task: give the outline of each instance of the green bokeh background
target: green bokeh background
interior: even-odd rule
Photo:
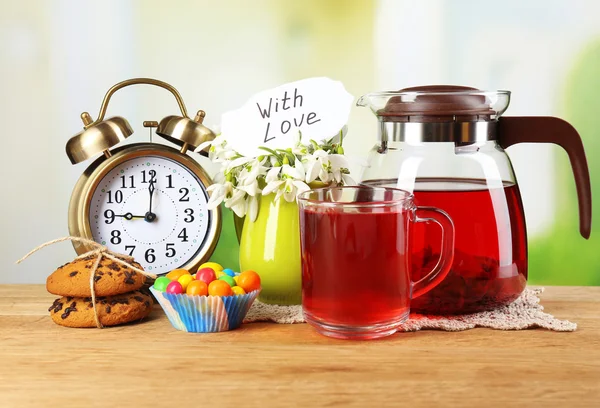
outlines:
[[[557,166],[556,175],[558,212],[553,227],[543,235],[529,240],[529,282],[537,284],[570,285],[600,285],[600,237],[594,227],[589,241],[585,241],[579,234],[578,207],[574,181],[567,155],[557,148]],[[562,106],[558,107],[563,117],[577,129],[582,137],[587,157],[591,180],[593,198],[600,198],[600,162],[596,158],[600,153],[600,39],[587,47],[575,61],[570,71],[563,91]],[[599,205],[592,205],[592,220],[600,220]]]

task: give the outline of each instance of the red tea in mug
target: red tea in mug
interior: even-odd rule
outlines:
[[[375,325],[408,315],[410,301],[409,292],[410,284],[405,233],[408,222],[406,213],[393,208],[381,213],[355,212],[328,208],[324,209],[308,209],[300,213],[302,236],[302,271],[303,305],[305,313],[335,325]]]
[[[408,318],[411,299],[425,293],[438,284],[448,274],[454,249],[454,230],[452,222],[446,214],[434,208],[420,208],[414,206],[411,194],[402,189],[363,187],[333,187],[305,192],[298,196],[300,220],[302,259],[302,303],[306,321],[322,334],[340,338],[369,339],[393,334],[398,326]],[[445,231],[444,238],[440,245],[442,254],[439,263],[418,282],[411,282],[409,267],[409,228],[414,223],[435,222]]]

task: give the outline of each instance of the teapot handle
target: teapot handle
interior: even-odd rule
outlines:
[[[580,136],[573,126],[564,120],[554,117],[501,117],[499,121],[498,143],[504,149],[518,143],[553,143],[562,147],[568,154],[575,179],[579,205],[580,227],[580,233],[586,239],[590,238],[592,213],[591,200],[591,192],[589,172],[583,144]]]

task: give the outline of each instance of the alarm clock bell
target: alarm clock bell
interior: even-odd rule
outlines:
[[[202,143],[216,138],[214,133],[202,124],[205,114],[202,110],[198,111],[194,119],[189,118],[181,96],[175,88],[165,82],[149,78],[134,78],[119,83],[110,88],[105,96],[101,106],[98,118],[94,121],[88,112],[84,112],[80,115],[84,125],[84,130],[70,138],[66,146],[66,152],[72,164],[76,164],[91,158],[101,152],[107,157],[111,156],[110,148],[115,146],[133,134],[133,129],[125,118],[118,116],[112,117],[105,120],[104,118],[111,96],[118,90],[129,85],[144,84],[159,86],[171,92],[177,100],[182,116],[171,115],[164,118],[159,122],[144,122],[144,127],[157,127],[156,134],[175,144],[181,148],[181,153],[185,153],[189,148],[195,149]]]

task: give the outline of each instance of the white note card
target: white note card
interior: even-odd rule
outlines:
[[[325,77],[316,77],[293,82],[255,94],[239,109],[227,112],[222,115],[221,126],[222,135],[234,149],[244,156],[255,156],[265,153],[258,146],[265,146],[272,149],[293,147],[300,129],[302,133],[302,141],[307,144],[310,139],[319,141],[333,137],[347,124],[354,96],[348,93],[342,83]]]

